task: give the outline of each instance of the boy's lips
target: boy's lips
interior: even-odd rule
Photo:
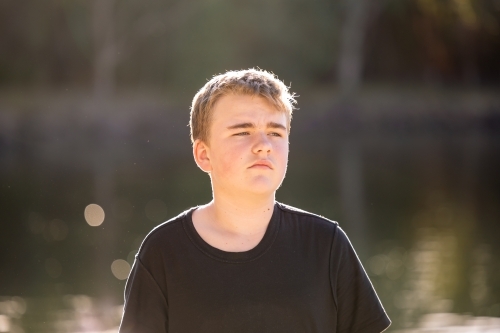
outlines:
[[[273,169],[272,163],[268,160],[259,160],[250,166],[250,168],[259,167]]]

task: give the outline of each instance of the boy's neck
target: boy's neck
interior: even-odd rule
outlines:
[[[214,198],[207,206],[207,213],[211,218],[213,223],[220,228],[228,232],[236,234],[253,234],[267,228],[269,222],[273,213],[275,201],[274,193],[268,196],[258,196],[251,198],[244,198],[233,196],[218,195],[214,193]]]

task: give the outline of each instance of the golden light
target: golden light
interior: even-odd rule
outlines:
[[[10,332],[11,326],[10,319],[8,316],[4,315],[0,315],[0,332]]]
[[[131,268],[130,264],[125,260],[121,259],[116,259],[111,265],[111,270],[113,274],[116,278],[120,280],[124,280],[127,279],[130,272]]]
[[[16,316],[20,315],[24,315],[26,311],[27,307],[26,301],[22,298],[17,296],[13,296],[11,300],[11,307],[15,315]]]
[[[96,204],[89,204],[85,209],[84,214],[86,222],[91,226],[99,226],[103,223],[105,216],[104,209],[103,211],[102,207]]]
[[[82,314],[91,312],[93,306],[91,297],[90,297],[86,295],[65,295],[65,297],[70,304],[72,305],[76,312]]]

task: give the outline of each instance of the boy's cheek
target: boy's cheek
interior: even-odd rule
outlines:
[[[229,152],[227,152],[222,154],[220,160],[217,161],[217,169],[224,175],[228,175],[233,173],[235,168],[242,163],[242,157],[236,155]]]
[[[288,145],[284,146],[280,146],[275,148],[276,150],[276,155],[277,155],[280,162],[281,163],[285,165],[287,164],[288,160],[288,155],[289,151],[288,149]]]

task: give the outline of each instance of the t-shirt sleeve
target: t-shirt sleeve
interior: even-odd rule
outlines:
[[[168,307],[166,299],[160,288],[155,280],[138,256],[137,256],[126,284],[125,291],[125,301],[123,315],[119,331],[119,333],[168,333]]]
[[[337,333],[379,333],[388,328],[391,323],[366,273],[353,248],[347,236],[341,228],[337,226],[332,245],[330,277],[333,292],[337,308]]]

